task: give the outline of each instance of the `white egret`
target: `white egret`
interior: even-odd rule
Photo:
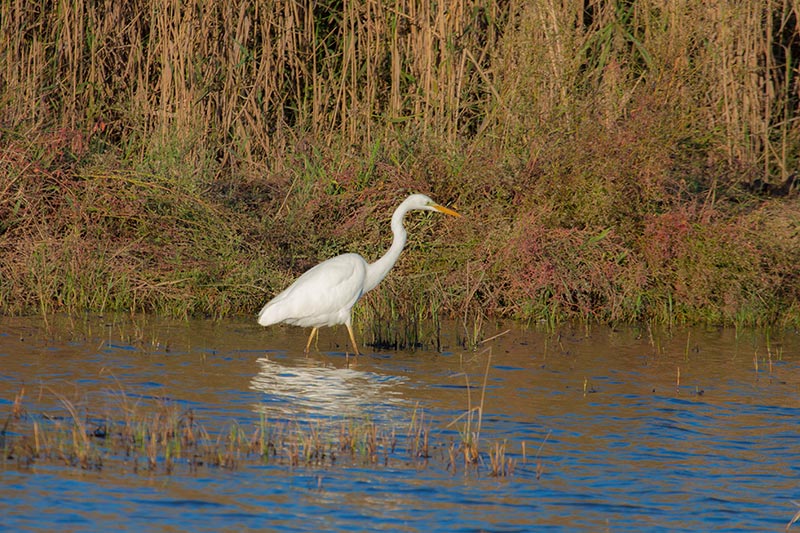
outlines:
[[[291,285],[268,302],[258,314],[258,323],[263,326],[283,323],[312,328],[305,350],[308,354],[312,342],[320,327],[344,324],[347,328],[355,355],[359,354],[351,325],[351,309],[359,298],[379,284],[397,261],[406,242],[407,233],[403,225],[405,215],[412,210],[436,211],[457,217],[462,216],[453,210],[437,204],[427,196],[414,193],[401,203],[394,212],[391,221],[393,240],[389,250],[377,261],[370,263],[356,253],[347,253],[331,258],[315,266],[304,273]]]

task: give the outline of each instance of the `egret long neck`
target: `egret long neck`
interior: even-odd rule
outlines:
[[[367,266],[366,280],[364,286],[364,294],[372,289],[380,283],[395,264],[401,253],[405,245],[407,237],[407,233],[403,225],[403,220],[407,211],[400,206],[393,215],[391,223],[391,228],[393,235],[393,240],[390,248],[381,258]]]

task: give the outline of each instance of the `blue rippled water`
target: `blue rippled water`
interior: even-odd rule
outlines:
[[[19,319],[0,324],[0,411],[9,413],[19,389],[25,386],[29,411],[55,409],[58,402],[37,401],[33,389],[81,390],[92,402],[123,388],[131,402],[167,396],[194,411],[209,423],[253,425],[263,416],[300,422],[347,416],[366,416],[402,431],[414,413],[426,416],[435,446],[427,462],[408,457],[402,446],[377,465],[309,467],[244,462],[234,470],[177,468],[172,474],[109,468],[98,471],[50,463],[21,467],[12,461],[0,462],[0,529],[7,531],[92,531],[108,525],[123,531],[398,531],[420,532],[635,531],[783,531],[798,508],[793,502],[800,499],[800,343],[796,334],[786,333],[777,358],[756,331],[744,340],[742,332],[687,330],[685,336],[671,331],[656,343],[631,330],[579,329],[550,334],[516,329],[482,352],[460,352],[452,345],[448,356],[425,352],[369,354],[353,363],[335,349],[303,357],[304,332],[288,329],[272,333],[235,322],[153,323],[150,346],[130,341],[99,326],[81,338],[67,332],[42,334],[34,325]],[[445,445],[461,437],[467,413],[480,405],[481,466],[449,465]],[[510,477],[489,476],[489,449],[502,444],[513,465]],[[687,353],[688,334],[695,349]]]

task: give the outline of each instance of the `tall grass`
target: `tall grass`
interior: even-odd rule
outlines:
[[[683,111],[685,124],[715,137],[714,143],[730,161],[761,168],[766,178],[790,172],[797,148],[797,6],[787,0],[702,2],[536,0],[532,2],[493,2],[461,0],[455,3],[381,2],[181,2],[166,0],[59,4],[55,10],[44,1],[0,3],[3,120],[4,128],[58,126],[95,134],[102,123],[102,141],[140,153],[175,137],[203,151],[213,149],[224,165],[245,161],[279,167],[286,161],[273,157],[295,149],[299,134],[329,144],[338,141],[367,147],[393,130],[436,135],[450,141],[465,136],[524,147],[544,128],[575,128],[577,119],[591,109],[609,125],[629,115],[638,93],[652,93],[661,104]]]
[[[376,116],[402,127],[409,124],[455,137],[481,98],[480,59],[497,44],[499,7],[484,8],[483,3],[461,1],[452,5],[403,2],[390,6],[380,2],[234,2],[224,3],[139,0],[124,4],[80,2],[51,9],[46,2],[2,2],[4,78],[3,94],[11,127],[27,122],[55,124],[87,131],[101,121],[106,125],[105,138],[144,151],[174,135],[187,142],[198,141],[201,148],[217,147],[223,163],[251,162],[280,153],[303,132],[326,143],[341,139],[348,143],[369,142],[378,136]]]
[[[482,129],[514,145],[533,147],[531,155],[535,159],[553,138],[535,139],[543,133],[572,131],[585,116],[592,116],[612,130],[635,113],[643,95],[652,95],[646,105],[671,109],[674,134],[705,143],[730,164],[750,168],[765,180],[775,177],[785,178],[796,158],[798,85],[796,81],[798,41],[797,7],[789,2],[717,2],[712,4],[696,1],[669,3],[654,1],[632,2],[541,0],[509,4],[499,53],[491,55],[494,82],[489,85],[492,102],[484,118],[493,124]]]

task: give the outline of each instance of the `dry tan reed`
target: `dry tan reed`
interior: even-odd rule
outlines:
[[[241,158],[253,162],[282,152],[305,132],[324,142],[371,143],[393,129],[439,135],[452,141],[463,135],[488,134],[502,142],[527,142],[540,126],[558,118],[567,127],[588,108],[593,108],[610,124],[630,113],[635,94],[643,89],[687,112],[698,127],[720,136],[726,157],[786,175],[797,140],[797,87],[798,6],[789,0],[704,2],[536,0],[532,2],[487,2],[472,0],[433,3],[402,0],[395,2],[212,2],[165,0],[74,2],[52,11],[45,3],[4,1],[0,3],[3,123],[8,127],[54,124],[90,132],[103,123],[107,138],[136,150],[149,150],[151,143],[180,142],[206,149],[216,147],[225,164]]]
[[[453,138],[464,124],[467,111],[479,103],[467,95],[479,95],[482,82],[476,71],[497,41],[496,21],[488,24],[473,16],[483,9],[481,1],[433,4],[404,1],[389,5],[373,0],[366,2],[212,2],[165,0],[139,0],[132,2],[72,3],[59,10],[48,10],[44,3],[24,4],[7,0],[0,4],[4,81],[1,98],[9,111],[2,119],[12,126],[32,122],[88,130],[98,122],[108,126],[107,134],[145,151],[150,142],[200,143],[202,147],[227,146],[234,152],[219,154],[224,159],[262,157],[280,152],[293,137],[304,130],[326,142],[340,139],[353,144],[374,136],[373,125],[381,122],[441,132]]]

